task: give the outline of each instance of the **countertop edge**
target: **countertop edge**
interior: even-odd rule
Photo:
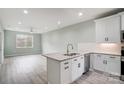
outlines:
[[[98,54],[109,55],[118,56],[122,56],[118,54],[114,54],[104,53],[92,52],[86,52],[88,53],[83,53],[85,54],[81,53],[78,55],[70,57],[72,56],[69,57],[71,58],[66,58],[62,60],[59,60],[56,58],[51,57],[46,54],[45,56],[45,54],[43,55],[42,56],[55,60],[60,62],[63,61],[69,60],[74,58],[82,56],[86,54]],[[54,53],[53,54],[54,56]]]
[[[78,57],[82,56],[82,54],[75,56],[61,60],[56,59],[48,56],[46,55],[41,55],[43,56],[54,60],[59,61],[59,62],[68,60]]]

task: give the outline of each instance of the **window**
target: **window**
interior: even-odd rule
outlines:
[[[31,35],[27,35],[19,34],[17,35],[16,36],[16,48],[33,48],[33,36]]]

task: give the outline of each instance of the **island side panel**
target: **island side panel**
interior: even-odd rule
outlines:
[[[60,62],[52,59],[51,58],[47,58],[47,71],[48,83],[53,84],[60,84]]]

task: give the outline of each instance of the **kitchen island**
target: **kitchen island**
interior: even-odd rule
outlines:
[[[84,55],[80,54],[81,53],[77,53],[74,55],[68,56],[64,54],[58,53],[53,53],[51,54],[47,54],[43,56],[47,57],[47,69],[48,83],[53,84],[66,84],[71,83],[80,77],[81,77],[82,73],[84,73]]]

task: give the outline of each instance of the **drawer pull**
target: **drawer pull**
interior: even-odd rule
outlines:
[[[74,59],[74,61],[77,61],[77,59]]]
[[[115,57],[109,57],[112,58],[117,58]]]
[[[64,65],[68,64],[68,62],[65,62]]]
[[[103,64],[107,64],[107,60],[103,60]]]
[[[83,59],[83,57],[80,58]]]
[[[69,68],[69,66],[68,66],[64,68],[66,69],[65,70]]]
[[[97,55],[97,57],[101,57],[101,55]]]
[[[80,63],[78,63],[78,68],[80,68]]]

